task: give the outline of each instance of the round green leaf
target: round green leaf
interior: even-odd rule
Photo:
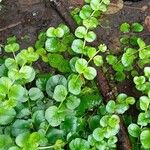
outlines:
[[[60,127],[64,132],[65,130],[65,133],[75,132],[77,129],[78,124],[78,120],[77,117],[70,115],[71,116],[66,116],[65,120],[64,121],[60,126]]]
[[[135,32],[142,32],[144,28],[143,27],[140,23],[133,23],[131,26],[132,31]]]
[[[98,49],[102,52],[106,52],[107,48],[108,47],[104,44],[100,44],[98,47]]]
[[[57,37],[62,38],[64,35],[64,30],[61,28],[59,27],[55,29],[54,32],[54,33]]]
[[[111,65],[116,64],[118,60],[116,56],[112,55],[108,55],[106,58],[107,62]]]
[[[46,90],[47,94],[51,97],[53,97],[54,90],[57,85],[62,85],[66,87],[67,87],[67,82],[66,78],[62,75],[58,75],[60,74],[56,75],[55,75],[49,78],[46,85]]]
[[[120,120],[119,116],[117,115],[113,115],[109,118],[108,122],[109,126],[113,128],[117,125],[119,124]]]
[[[72,110],[78,107],[80,103],[80,98],[79,98],[75,96],[72,95],[68,97],[66,101],[67,101],[66,104],[67,108]]]
[[[144,73],[146,77],[150,78],[150,67],[145,67],[144,69]]]
[[[16,111],[13,109],[8,110],[0,109],[0,125],[6,125],[12,122],[14,119],[16,115]]]
[[[21,67],[21,68],[19,72],[23,75],[22,76],[25,80],[26,83],[32,82],[34,80],[35,76],[35,71],[32,67],[28,66],[25,66]]]
[[[88,47],[87,50],[87,54],[89,58],[93,58],[96,54],[96,48],[92,47]]]
[[[103,64],[103,60],[102,56],[98,55],[96,56],[95,56],[93,60],[95,65],[98,66],[102,66]]]
[[[60,38],[63,37],[64,33],[64,30],[63,29],[59,27],[55,29],[54,27],[51,27],[47,30],[46,35],[49,37],[53,37],[51,38],[58,37]]]
[[[92,42],[96,39],[96,35],[93,31],[89,31],[85,36],[86,37],[84,37],[87,42]]]
[[[116,104],[115,101],[111,100],[107,103],[106,107],[106,111],[109,113],[114,113],[116,108]]]
[[[130,25],[129,24],[125,22],[126,23],[123,23],[120,27],[120,31],[124,33],[126,33],[130,32]]]
[[[81,53],[82,55],[83,49],[84,42],[83,41],[79,39],[75,39],[73,42],[71,47],[73,51],[77,53]]]
[[[131,136],[135,137],[139,137],[141,132],[141,128],[136,124],[133,124],[133,123],[128,126],[128,131]]]
[[[136,85],[140,85],[145,83],[146,80],[144,76],[138,76],[140,77],[136,76],[134,78],[134,82]]]
[[[54,30],[56,29],[54,27],[50,27],[46,32],[46,35],[49,37],[55,37]]]
[[[75,68],[78,73],[81,74],[84,72],[87,67],[88,63],[85,59],[81,58],[77,60],[75,64]]]
[[[54,90],[54,92],[53,97],[56,101],[61,102],[65,100],[68,93],[66,87],[62,85],[57,85]]]
[[[146,45],[144,41],[140,38],[137,39],[138,46],[139,44],[140,49],[143,49]]]
[[[101,141],[105,138],[104,137],[105,132],[103,128],[96,128],[93,132],[93,136],[96,141]]]
[[[9,150],[20,150],[20,148],[16,146],[13,146],[8,149]]]
[[[45,47],[48,52],[58,52],[61,48],[61,44],[57,38],[48,38],[45,43]]]
[[[30,99],[34,101],[39,100],[43,98],[44,98],[44,94],[43,93],[39,88],[34,87],[29,90],[29,95]]]
[[[83,20],[89,18],[91,16],[92,10],[90,6],[88,5],[84,5],[82,8],[82,9],[79,14],[79,15]]]
[[[149,98],[146,96],[141,96],[140,99],[140,106],[141,110],[146,111],[147,111],[147,110],[149,107],[150,102],[150,98]]]
[[[29,132],[31,127],[32,127],[32,123],[31,120],[19,120],[19,119],[15,121],[12,126],[11,131],[12,135],[16,137],[20,134],[24,133],[25,132]]]
[[[75,31],[75,36],[79,38],[84,38],[84,37],[86,33],[87,32],[85,27],[83,26],[79,26]]]
[[[9,99],[15,99],[16,101],[20,101],[24,98],[25,92],[26,94],[25,88],[24,88],[20,85],[15,85],[15,84],[10,88],[9,95]]]
[[[70,60],[69,64],[70,63],[71,70],[74,72],[77,72],[75,68],[76,61],[80,58],[78,57],[74,57]]]
[[[150,135],[150,131],[149,130],[146,130],[142,131],[142,132],[140,136],[140,140],[142,144],[142,145],[145,149],[149,149],[150,147],[150,141],[149,143]]]
[[[6,52],[10,53],[11,52],[15,52],[19,50],[20,48],[19,44],[17,43],[14,43],[6,45],[4,49],[5,49]]]
[[[96,77],[97,73],[95,68],[91,67],[87,67],[84,71],[83,73],[84,77],[88,80],[92,80]]]
[[[81,80],[77,75],[73,75],[71,78],[70,80],[69,78],[68,87],[69,92],[75,95],[76,95],[80,94],[82,85],[82,81]]]
[[[0,149],[3,150],[8,150],[13,144],[13,142],[10,136],[5,134],[0,134]]]
[[[64,24],[60,24],[59,26],[62,30],[63,28],[64,34],[70,33],[70,31],[69,27]]]
[[[75,138],[77,139],[73,139],[69,144],[69,146],[70,150],[90,150],[90,146],[89,142],[85,140],[80,138]]]
[[[97,27],[99,23],[97,19],[94,17],[90,17],[90,18],[83,20],[83,24],[86,28],[91,29],[93,29]]]
[[[9,93],[8,92],[12,84],[12,81],[7,77],[1,77],[0,80],[0,99],[3,99],[7,96],[5,95]]]
[[[61,124],[61,123],[64,119],[65,115],[64,112],[60,111],[59,113],[59,109],[55,106],[52,106],[48,108],[45,113],[45,117],[46,119],[52,127],[55,127]]]
[[[30,135],[29,132],[26,132],[22,133],[17,136],[15,141],[16,143],[19,147],[23,147],[28,141]]]
[[[133,97],[129,97],[126,99],[126,103],[132,105],[135,103],[135,98]]]
[[[11,58],[7,58],[5,61],[5,65],[8,69],[17,68],[17,65],[15,60]]]

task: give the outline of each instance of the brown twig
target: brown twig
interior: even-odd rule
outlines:
[[[4,31],[8,29],[13,28],[21,24],[23,22],[20,21],[15,23],[14,23],[2,28],[0,28],[0,32]]]
[[[50,6],[57,12],[62,19],[70,28],[73,33],[76,27],[76,25],[67,9],[66,8],[63,1],[61,0],[47,0],[45,1],[49,1]]]

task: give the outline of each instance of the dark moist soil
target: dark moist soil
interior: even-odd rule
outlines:
[[[3,44],[5,42],[6,38],[15,35],[20,43],[22,48],[26,48],[26,47],[34,45],[36,39],[39,32],[46,29],[50,26],[56,26],[60,23],[65,22],[53,8],[49,4],[49,0],[4,0],[3,4],[3,8],[0,12],[0,44]],[[97,40],[101,43],[104,43],[108,45],[109,49],[115,53],[119,53],[120,49],[119,38],[121,35],[118,29],[121,23],[126,22],[132,23],[133,22],[141,22],[144,26],[144,21],[146,17],[150,15],[150,0],[143,0],[138,2],[130,2],[128,1],[124,2],[124,7],[118,13],[110,15],[104,15],[101,21],[101,26],[106,28],[99,27],[96,31],[98,38]],[[119,92],[124,92],[130,95],[134,95],[134,91],[132,88],[132,82],[126,80],[124,83],[118,86]],[[83,0],[64,0],[64,5],[68,10],[74,7],[81,7]],[[145,26],[145,30],[139,35],[145,39],[147,43],[150,43],[150,34]],[[49,67],[45,65],[41,68],[46,72],[50,71]],[[141,9],[144,5],[148,8],[143,11]]]

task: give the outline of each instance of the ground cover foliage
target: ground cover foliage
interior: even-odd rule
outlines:
[[[121,55],[117,56],[111,53],[111,52],[104,43],[100,43],[96,48],[90,44],[95,41],[97,36],[94,30],[100,24],[99,17],[106,11],[110,3],[110,0],[85,0],[85,4],[81,9],[77,8],[70,12],[78,25],[77,29],[72,34],[68,26],[62,23],[56,27],[49,27],[46,32],[41,32],[34,46],[22,50],[19,45],[15,36],[8,38],[2,49],[5,53],[9,54],[0,59],[0,150],[29,150],[48,149],[61,150],[65,149],[76,150],[111,150],[116,149],[118,139],[117,135],[120,129],[120,115],[125,116],[125,120],[132,143],[133,149],[150,149],[150,128],[149,130],[150,116],[150,69],[149,65],[150,59],[150,46],[135,34],[143,31],[143,26],[138,22],[130,24],[126,22],[120,26],[120,32],[122,32],[122,36],[120,39],[122,50]],[[109,65],[114,71],[114,75],[111,80],[118,82],[132,78],[135,88],[139,91],[140,95],[138,99],[122,93],[117,93],[116,98],[111,100],[105,105],[95,79],[97,75],[97,67],[106,71]],[[33,65],[39,60],[41,60],[52,68],[52,72],[43,73]],[[138,114],[137,118],[133,118],[125,114],[132,104],[137,108]],[[133,32],[134,34],[127,34]]]

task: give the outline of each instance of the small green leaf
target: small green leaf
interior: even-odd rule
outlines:
[[[30,99],[34,101],[39,100],[44,98],[44,94],[43,93],[39,88],[34,87],[29,90],[29,95]]]
[[[124,36],[120,38],[120,42],[125,45],[129,44],[130,38],[129,40],[129,36]]]
[[[82,54],[83,50],[84,41],[83,43],[83,41],[79,39],[75,39],[73,42],[71,47],[74,52]]]
[[[68,26],[64,24],[60,24],[59,26],[62,30],[63,28],[64,34],[66,34],[70,33],[70,30]]]
[[[140,77],[136,76],[134,78],[134,82],[136,85],[140,85],[145,83],[146,80],[144,76],[138,76]]]
[[[86,32],[87,32],[85,27],[83,26],[79,26],[75,31],[75,36],[79,38],[84,38],[85,34],[86,36]]]
[[[62,75],[58,75],[60,74],[56,75],[55,75],[49,78],[46,84],[46,90],[47,94],[51,97],[53,97],[53,93],[56,86],[58,85],[62,85],[66,87],[67,87],[67,82],[66,78]]]
[[[103,64],[103,57],[99,55],[98,55],[94,57],[93,60],[95,65],[98,66],[102,66]]]
[[[56,101],[61,102],[65,100],[68,93],[66,87],[62,85],[57,85],[54,90],[54,92],[53,97]]]
[[[93,29],[97,27],[99,23],[97,19],[95,17],[91,17],[88,19],[83,20],[83,24],[86,28],[91,29]]]
[[[106,58],[107,62],[111,65],[116,64],[118,60],[116,56],[112,55],[108,55]]]
[[[90,5],[91,7],[94,11],[98,11],[99,9],[100,4],[100,0],[91,0]]]
[[[32,127],[32,123],[31,120],[22,120],[24,119],[20,120],[22,119],[18,119],[13,123],[11,131],[12,135],[16,137],[20,134],[24,133],[25,132],[29,132],[31,127]]]
[[[9,93],[9,99],[15,99],[17,101],[21,101],[24,97],[26,90],[25,92],[25,87],[24,89],[21,85],[17,85],[13,84],[15,85],[11,86]]]
[[[142,131],[142,132],[140,136],[140,140],[142,144],[142,145],[145,149],[149,149],[150,147],[150,141],[149,143],[150,135],[150,131],[149,130],[146,130]]]
[[[108,122],[109,126],[113,128],[118,124],[119,124],[120,120],[119,116],[117,115],[113,115],[109,118]]]
[[[45,112],[45,117],[46,119],[52,127],[55,127],[61,124],[61,123],[64,119],[65,115],[64,112],[60,111],[59,113],[59,109],[55,106],[52,106],[48,108]]]
[[[79,98],[75,96],[72,95],[70,96],[66,99],[66,102],[67,100],[66,105],[68,109],[72,109],[72,110],[78,107],[80,103],[80,98]]]
[[[84,71],[83,73],[84,77],[88,80],[92,80],[96,77],[97,73],[96,69],[92,67],[87,67]]]
[[[0,134],[0,140],[1,138],[0,143],[0,149],[3,150],[8,150],[13,144],[13,142],[10,136],[5,134]]]
[[[137,39],[138,46],[139,44],[140,49],[143,49],[146,45],[144,41],[140,38]]]
[[[23,74],[23,79],[25,79],[25,82],[28,83],[34,80],[35,76],[35,72],[33,68],[29,66],[25,66],[21,67],[21,68],[19,72]]]
[[[17,136],[15,141],[18,146],[21,147],[22,147],[27,144],[28,139],[30,135],[29,132],[25,132],[23,133],[22,133]]]
[[[103,128],[96,128],[93,132],[93,136],[96,141],[101,141],[105,138],[104,137],[105,132]]]
[[[71,78],[70,80],[69,78],[68,87],[69,92],[75,95],[76,95],[80,94],[82,85],[82,81],[81,81],[80,77],[76,76],[78,75],[73,75]]]
[[[87,67],[88,63],[85,59],[81,58],[77,60],[75,64],[75,68],[78,73],[81,74],[84,72]]]
[[[20,48],[19,44],[17,43],[14,43],[6,45],[4,49],[5,49],[6,52],[10,53],[11,52],[15,52],[19,50]]]
[[[87,42],[92,42],[96,39],[96,35],[93,31],[89,31],[85,36],[86,37],[84,37]]]
[[[131,26],[132,31],[135,32],[142,32],[144,28],[143,27],[140,23],[133,23]]]
[[[150,78],[150,67],[145,67],[144,69],[144,73],[146,77]]]
[[[61,45],[60,41],[56,38],[48,38],[45,43],[45,47],[48,52],[57,52],[61,49]]]
[[[96,48],[92,47],[87,47],[87,54],[89,58],[93,58],[96,54]]]
[[[99,51],[104,52],[108,51],[107,50],[107,46],[104,44],[100,44],[98,47]]]
[[[125,100],[127,104],[133,105],[135,102],[135,98],[133,97],[127,97],[129,98],[125,98],[127,99]]]
[[[70,63],[71,70],[74,72],[77,72],[75,68],[76,61],[80,58],[78,57],[74,57],[70,60],[69,64]]]
[[[48,37],[52,37],[52,38],[56,37],[60,38],[63,37],[64,33],[64,30],[63,29],[59,27],[55,29],[54,27],[50,27],[47,31],[46,34]]]
[[[92,10],[90,6],[88,5],[84,5],[81,10],[79,14],[79,15],[83,20],[89,18],[91,16],[92,12]]]
[[[130,25],[129,24],[125,22],[126,23],[123,23],[120,27],[120,31],[124,33],[126,33],[130,32]]]
[[[18,65],[17,67],[17,64],[15,60],[11,58],[7,58],[5,61],[5,65],[8,69],[12,69],[13,68],[17,69]]]
[[[147,111],[148,108],[150,103],[150,99],[146,96],[141,96],[140,99],[140,106],[141,110],[146,111]]]
[[[75,138],[77,139],[73,139],[69,144],[69,146],[70,150],[90,150],[90,146],[89,142],[85,140],[80,138]]]
[[[116,108],[116,104],[115,101],[111,100],[107,103],[106,107],[106,111],[109,113],[114,113]]]
[[[14,119],[16,115],[16,111],[13,109],[8,110],[2,109],[0,109],[0,125],[6,125],[12,122]]]
[[[133,123],[128,126],[128,131],[131,136],[135,137],[139,137],[141,132],[141,128],[136,124],[133,124]]]

